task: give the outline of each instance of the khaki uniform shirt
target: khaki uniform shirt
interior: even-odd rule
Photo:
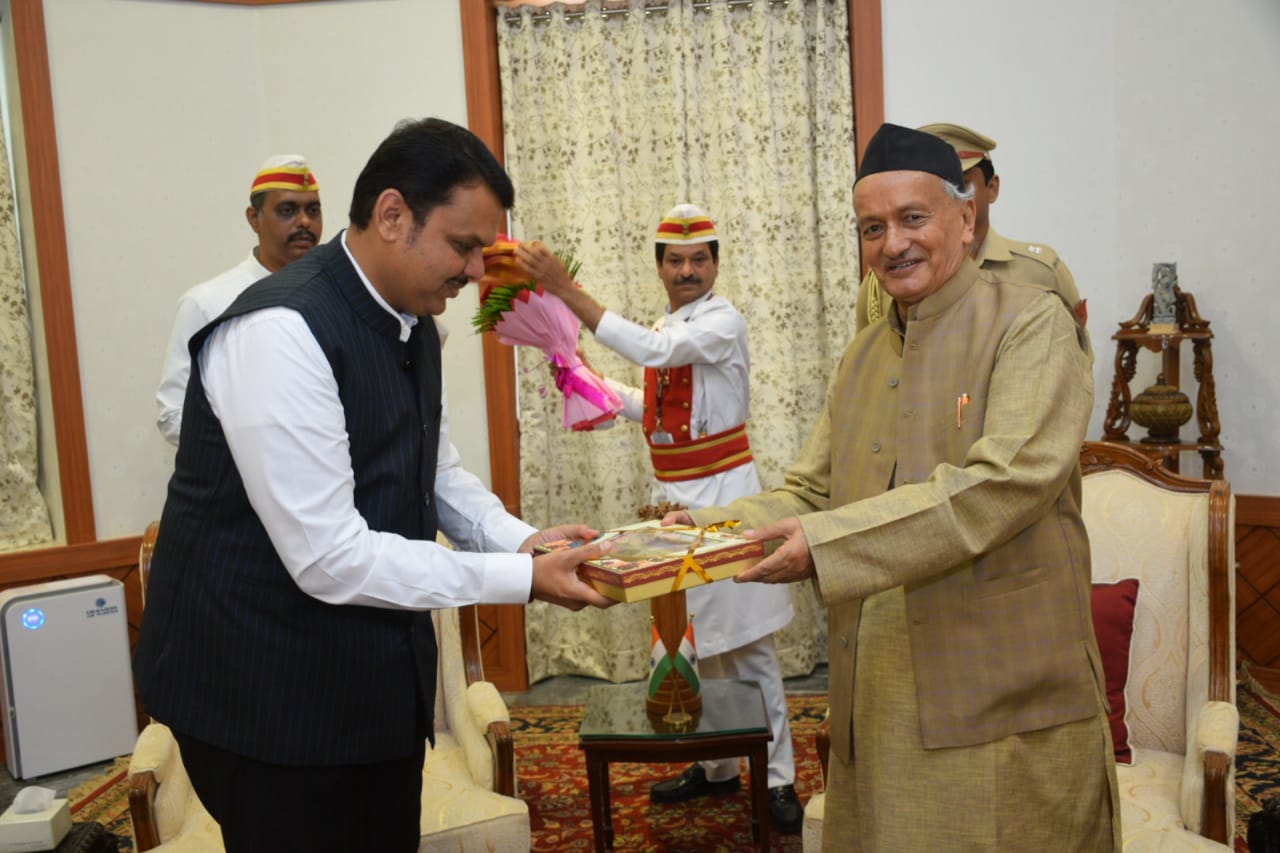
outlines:
[[[1073,311],[1080,311],[1081,298],[1070,270],[1050,246],[1009,240],[990,228],[975,258],[975,262],[982,268],[1003,279],[1041,285],[1058,293]],[[892,298],[879,284],[874,271],[869,270],[860,287],[855,310],[855,333],[876,320],[888,315],[893,302]]]

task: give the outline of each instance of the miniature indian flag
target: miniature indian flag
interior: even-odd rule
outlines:
[[[648,693],[649,697],[655,697],[661,685],[669,675],[673,667],[673,662],[660,636],[655,623],[651,621],[652,640],[651,644],[650,677],[648,687]]]
[[[697,669],[697,656],[692,617],[690,618],[674,659],[674,666],[696,694],[700,689],[700,682]]]

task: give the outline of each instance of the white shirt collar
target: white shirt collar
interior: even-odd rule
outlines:
[[[341,236],[341,244],[344,251],[351,262],[367,291],[381,307],[399,320],[401,327],[399,339],[403,342],[408,341],[412,328],[417,324],[418,320],[416,316],[399,312],[394,309],[387,303],[373,286],[361,267],[352,254],[347,244],[347,229],[343,229]]]
[[[673,311],[669,302],[665,309],[667,315],[679,317],[683,319],[687,319],[699,305],[703,304],[713,296],[713,291],[709,290],[707,293]]]

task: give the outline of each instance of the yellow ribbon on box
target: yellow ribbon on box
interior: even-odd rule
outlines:
[[[726,520],[697,528],[698,534],[686,553],[673,582],[672,592],[678,591],[688,571],[692,570],[706,583],[712,583],[713,579],[700,564],[694,556],[694,552],[701,545],[706,533],[710,532],[714,533],[722,529],[731,529],[740,525],[739,520]],[[689,526],[683,529],[694,529]]]

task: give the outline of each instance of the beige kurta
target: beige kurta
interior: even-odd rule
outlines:
[[[927,750],[921,743],[911,651],[907,637],[903,588],[898,588],[869,597],[862,606],[854,713],[858,747],[854,763],[831,760],[826,815],[822,843],[825,851],[1035,851],[1103,851],[1120,848],[1109,786],[1099,783],[1105,766],[1114,767],[1109,726],[1102,715],[969,747]],[[833,806],[840,791],[853,791],[848,807]]]
[[[1033,821],[1056,843],[1039,849],[1106,849],[1119,840],[1119,814],[1102,697],[1102,671],[1091,626],[1088,545],[1079,511],[1079,448],[1092,406],[1092,382],[1086,339],[1061,299],[1041,287],[999,281],[967,260],[955,277],[911,310],[906,326],[878,322],[853,340],[832,382],[824,410],[782,489],[732,504],[728,512],[752,526],[798,513],[814,558],[818,591],[829,608],[832,764],[824,831],[835,849],[850,849],[856,837],[865,849],[1024,849],[1017,840]]]

